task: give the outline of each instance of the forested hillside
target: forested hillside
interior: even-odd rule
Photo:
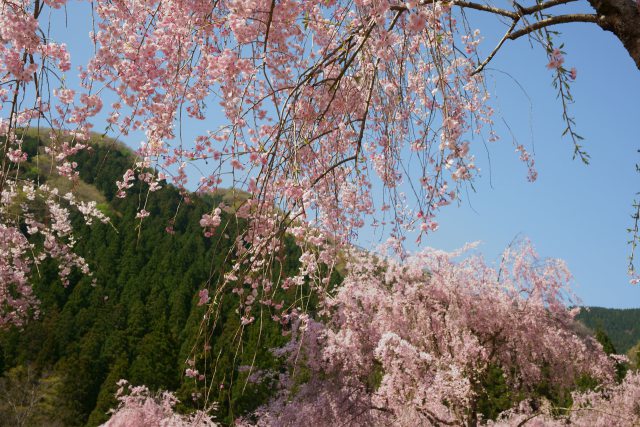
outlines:
[[[194,380],[185,376],[185,361],[193,355],[191,350],[206,351],[196,337],[206,308],[197,304],[199,289],[214,288],[236,234],[242,226],[230,215],[223,216],[223,223],[210,238],[205,237],[198,222],[223,195],[200,197],[189,195],[189,203],[171,185],[151,194],[146,187],[133,188],[138,192],[124,199],[115,198],[116,182],[134,160],[131,152],[110,140],[95,144],[90,152],[83,151],[77,159],[81,180],[73,190],[103,201],[97,206],[111,218],[111,224],[84,225],[81,220],[76,221],[77,251],[88,260],[96,281],[75,271],[67,288],[61,284],[54,263],[45,263],[39,266],[34,285],[35,293],[41,302],[39,320],[30,322],[24,329],[14,328],[0,334],[0,372],[5,377],[0,383],[0,425],[14,426],[19,425],[98,425],[108,418],[107,411],[115,406],[116,382],[121,378],[156,389],[176,390],[183,405],[201,406],[204,392],[210,392],[209,400],[219,402],[218,419],[228,421],[236,413],[254,408],[268,396],[270,383],[247,384],[246,377],[259,369],[273,367],[274,360],[268,349],[282,345],[284,340],[278,323],[269,321],[242,328],[235,310],[238,302],[227,295],[221,305],[216,329],[208,332],[215,338],[210,342],[210,366],[199,368],[209,381],[198,389]],[[45,173],[46,157],[39,155],[37,160],[23,165],[23,172],[56,185],[56,177]],[[297,255],[286,254],[285,275],[297,268]],[[152,215],[141,223],[135,218],[141,202]],[[35,146],[32,138],[27,145]],[[251,370],[242,367],[254,365]]]
[[[610,338],[617,352],[624,355],[629,349],[640,342],[640,309],[615,309],[599,307],[591,307],[581,311],[577,318],[588,327],[594,331],[600,329],[604,331]]]

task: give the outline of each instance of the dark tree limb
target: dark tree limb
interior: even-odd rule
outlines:
[[[520,12],[524,15],[529,15],[561,4],[565,4],[577,1],[579,0],[548,0],[548,1],[540,3],[530,7],[522,7]]]
[[[640,68],[640,3],[634,0],[588,0],[595,10],[598,17],[597,23],[602,29],[613,32],[621,42],[632,58],[639,70]]]
[[[484,61],[476,68],[472,74],[476,74],[482,71],[486,65],[490,62],[495,55],[502,46],[505,41],[510,38],[513,30],[518,23],[519,19],[514,19],[510,27],[494,49]]]
[[[570,14],[568,15],[563,15],[555,16],[538,21],[531,24],[509,34],[508,39],[514,40],[542,28],[554,25],[575,22],[583,22],[598,23],[598,16],[591,14]]]
[[[264,43],[264,48],[265,54],[267,49],[267,45],[270,29],[272,23],[274,11],[276,0],[272,0],[269,13],[268,20],[266,25],[266,29]]]

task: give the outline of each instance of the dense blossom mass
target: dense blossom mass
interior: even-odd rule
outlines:
[[[302,275],[316,276],[315,287],[324,288],[316,263],[334,264],[337,245],[350,241],[367,216],[375,213],[373,227],[384,227],[400,242],[407,230],[416,229],[421,234],[436,228],[435,211],[457,198],[460,183],[472,179],[477,172],[472,147],[474,137],[491,124],[491,112],[475,52],[481,37],[477,31],[469,32],[447,3],[360,1],[348,4],[332,1],[219,1],[190,0],[91,2],[96,22],[87,39],[95,54],[79,68],[80,87],[70,87],[62,76],[70,71],[70,54],[65,44],[50,31],[47,16],[68,5],[66,1],[3,0],[0,16],[0,135],[2,139],[2,210],[5,224],[16,230],[25,217],[8,213],[18,203],[13,196],[28,178],[17,172],[29,155],[51,159],[51,173],[76,179],[73,154],[86,148],[97,117],[106,118],[109,132],[116,136],[139,132],[146,134],[137,161],[116,185],[122,198],[136,182],[145,182],[152,193],[167,181],[186,189],[191,165],[204,173],[191,187],[206,193],[231,185],[250,194],[231,207],[221,206],[201,219],[206,236],[219,224],[219,209],[233,209],[237,216],[248,220],[248,230],[236,241],[237,268],[224,285],[246,295],[273,285],[262,280],[287,229],[304,248]],[[176,130],[182,120],[215,118],[220,105],[225,119],[187,145],[178,140]],[[44,146],[29,154],[22,145],[24,129],[45,126],[54,130],[41,131]],[[534,179],[533,160],[520,145],[517,150],[530,167]],[[29,274],[26,263],[10,264],[5,268]],[[142,199],[137,216],[142,222],[149,214]],[[413,181],[411,198],[400,186]],[[17,261],[28,254],[16,246]],[[41,195],[38,183],[25,182]]]
[[[165,427],[214,427],[219,426],[211,416],[201,410],[189,416],[180,415],[175,412],[174,408],[178,401],[172,393],[168,392],[159,393],[155,395],[144,386],[131,387],[126,380],[122,380],[117,384],[121,387],[116,391],[119,402],[118,408],[112,411],[112,415],[108,422],[102,426],[107,427]]]
[[[536,387],[546,381],[554,387],[571,389],[585,374],[606,384],[613,384],[614,359],[605,355],[600,344],[579,332],[573,319],[576,311],[567,308],[567,282],[570,277],[562,261],[540,261],[528,244],[517,250],[511,249],[504,254],[502,263],[496,268],[487,265],[477,255],[455,262],[461,254],[429,250],[400,263],[367,255],[354,255],[346,279],[331,302],[332,317],[325,325],[304,315],[294,329],[294,337],[288,346],[275,351],[289,361],[291,372],[281,377],[282,393],[256,413],[258,425],[302,425],[309,419],[318,420],[319,425],[474,425],[480,420],[480,402],[486,394],[489,376],[498,368],[514,400],[510,422],[520,416],[537,414]],[[603,405],[602,396],[595,392],[575,399],[576,405],[584,407]],[[632,403],[618,415],[638,422]],[[631,378],[629,385],[619,387],[620,393],[626,387],[635,389],[621,400],[634,398],[637,379]]]

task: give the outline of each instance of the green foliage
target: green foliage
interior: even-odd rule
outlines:
[[[596,330],[595,337],[596,339],[603,347],[604,352],[609,355],[612,354],[617,354],[615,347],[612,342],[608,335],[607,335],[603,329],[599,328]]]
[[[619,353],[624,354],[633,346],[640,341],[640,309],[611,309],[599,307],[591,307],[586,310],[582,310],[576,318],[593,331],[600,329],[608,335],[612,344]]]
[[[8,370],[0,380],[0,426],[63,426],[61,422],[55,420],[60,409],[61,385],[60,377],[42,372],[37,372],[31,365],[20,365]]]
[[[205,325],[206,334],[198,334],[206,307],[196,306],[198,291],[209,284],[210,292],[229,265],[224,264],[237,232],[243,225],[230,216],[223,219],[226,237],[220,232],[210,238],[205,238],[199,225],[200,217],[230,193],[195,198],[188,205],[171,185],[150,195],[145,208],[153,214],[142,223],[135,218],[140,198],[135,193],[124,199],[115,198],[115,183],[134,162],[132,154],[118,144],[103,141],[77,156],[81,181],[74,189],[101,201],[99,208],[110,216],[112,224],[94,224],[88,228],[79,217],[73,222],[78,238],[77,251],[89,262],[97,282],[94,286],[90,279],[75,272],[67,289],[57,279],[57,265],[44,262],[32,284],[41,302],[41,317],[20,330],[14,329],[0,333],[0,371],[11,395],[19,397],[18,383],[46,396],[37,401],[37,412],[49,416],[48,425],[99,425],[108,418],[107,411],[115,406],[116,382],[122,378],[157,389],[178,390],[182,411],[201,405],[212,384],[210,401],[220,401],[219,419],[230,424],[234,417],[254,409],[273,394],[273,378],[268,376],[257,382],[249,374],[278,370],[278,362],[269,350],[285,343],[280,325],[270,319],[273,313],[266,307],[258,314],[255,324],[242,327],[239,322],[237,297],[225,297],[217,307],[219,319],[215,325]],[[196,366],[207,378],[206,383],[185,377],[185,361],[195,355],[201,365]],[[284,276],[298,271],[296,250],[290,245],[284,249],[287,261],[282,267]],[[277,293],[276,298],[292,302],[296,289],[293,294]],[[147,197],[147,186],[138,185],[131,190]],[[5,405],[0,408],[0,419],[12,420]],[[171,222],[175,234],[164,231]],[[41,425],[34,417],[26,425]],[[28,366],[29,375],[25,380],[23,372]],[[27,138],[26,146],[33,148],[31,139]],[[57,411],[49,411],[54,401]]]
[[[627,353],[627,357],[629,358],[630,362],[630,368],[635,370],[640,369],[640,340],[636,345],[631,348]]]
[[[609,355],[614,354],[618,354],[615,347],[613,343],[607,334],[600,328],[596,329],[595,337],[597,340],[603,347],[604,352]],[[628,368],[626,364],[618,362],[616,365],[616,378],[618,382],[622,381],[626,375]]]
[[[373,368],[366,381],[367,389],[373,392],[379,389],[383,379],[384,375],[384,370],[381,363],[377,361],[375,361]]]
[[[478,406],[477,411],[483,415],[484,419],[490,419],[495,420],[500,413],[512,407],[514,402],[505,379],[504,373],[500,367],[495,365],[490,365],[486,375],[482,382],[481,392],[479,395],[477,404]]]

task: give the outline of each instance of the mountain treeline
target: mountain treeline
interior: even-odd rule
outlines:
[[[640,342],[640,309],[617,309],[597,307],[590,307],[582,310],[576,318],[593,331],[602,330],[608,335],[616,350],[620,354],[626,354],[632,347]]]

